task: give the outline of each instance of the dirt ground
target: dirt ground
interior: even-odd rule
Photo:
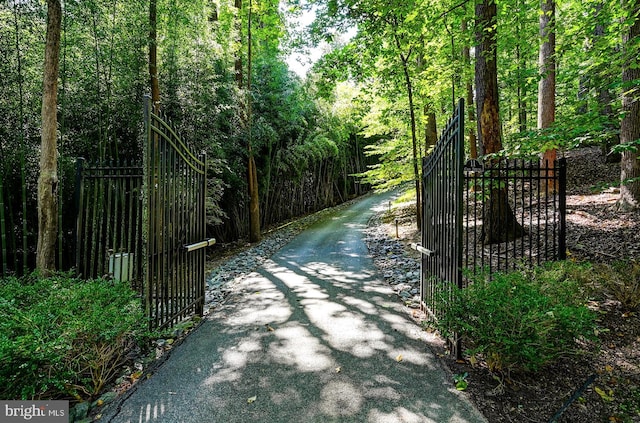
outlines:
[[[432,347],[454,376],[467,373],[468,388],[466,392],[491,423],[521,422],[640,422],[640,319],[638,310],[628,310],[604,292],[593,297],[589,306],[598,312],[599,342],[580,345],[580,354],[566,357],[534,374],[511,375],[511,383],[501,384],[480,361],[472,366],[468,360],[456,362],[446,351],[444,343],[434,343]],[[570,258],[579,261],[586,260],[596,263],[609,263],[622,258],[638,259],[640,255],[640,212],[620,213],[614,208],[620,192],[613,186],[618,183],[620,175],[619,164],[607,164],[598,148],[582,148],[568,153],[567,244]],[[404,243],[419,242],[420,237],[412,221],[402,219],[403,223],[399,229],[400,237]],[[388,232],[395,237],[396,227],[389,224]]]

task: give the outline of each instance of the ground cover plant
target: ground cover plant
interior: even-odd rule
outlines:
[[[86,399],[93,398],[102,391],[106,384],[116,377],[127,360],[127,354],[136,349],[147,335],[147,325],[138,296],[127,284],[109,280],[79,280],[67,274],[59,274],[45,279],[33,275],[17,278],[11,277],[0,280],[0,398],[13,399],[62,398]]]
[[[490,275],[483,273],[472,275],[469,286],[462,289],[454,287],[437,299],[437,309],[444,310],[442,317],[434,324],[440,333],[447,338],[461,337],[467,349],[466,354],[474,361],[483,360],[491,372],[508,377],[512,372],[535,371],[563,356],[578,352],[577,339],[594,339],[596,333],[595,312],[586,307],[588,299],[582,284],[576,276],[586,272],[585,267],[566,262],[561,263],[550,263],[546,266]]]

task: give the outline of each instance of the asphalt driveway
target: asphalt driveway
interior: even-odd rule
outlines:
[[[390,288],[376,272],[361,235],[377,207],[384,207],[388,202],[389,194],[367,197],[349,207],[326,217],[302,233],[253,273],[236,283],[234,294],[224,307],[216,311],[173,352],[169,359],[129,396],[105,412],[102,422],[218,422],[222,423],[351,422],[485,422],[484,418],[453,386],[451,377],[443,371],[425,343],[426,334],[409,318],[407,311]]]

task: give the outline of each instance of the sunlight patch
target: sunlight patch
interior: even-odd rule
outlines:
[[[330,358],[331,353],[329,349],[321,344],[315,337],[304,328],[295,326],[278,328],[273,332],[277,340],[271,343],[269,353],[273,361],[278,363],[296,367],[300,371],[305,372],[322,371],[332,368],[333,362]]]
[[[320,408],[322,412],[332,417],[349,416],[353,416],[358,414],[363,404],[363,398],[358,389],[348,382],[338,381],[331,381],[322,389],[321,396]]]

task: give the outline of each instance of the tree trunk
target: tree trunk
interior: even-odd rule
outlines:
[[[470,153],[470,157],[473,159],[478,159],[477,142],[476,135],[473,123],[475,120],[475,110],[473,104],[473,88],[472,81],[468,80],[466,83],[466,105],[470,124],[468,126],[468,141]],[[470,45],[465,44],[463,48],[463,59],[465,66],[471,66]],[[462,21],[461,28],[462,33],[466,35],[468,28],[466,19]]]
[[[498,95],[496,53],[497,41],[495,27],[497,14],[496,3],[491,0],[484,0],[476,5],[476,75],[477,109],[479,113],[478,126],[478,135],[483,146],[484,154],[497,153],[502,149],[500,123],[498,104]],[[483,228],[481,239],[486,244],[501,242],[512,240],[524,234],[524,229],[516,220],[515,216],[508,202],[507,187],[491,186],[483,217]]]
[[[437,142],[437,133],[436,116],[435,112],[431,107],[425,106],[425,110],[424,112],[426,119],[425,135],[426,149],[425,153],[428,153],[429,149],[434,146]]]
[[[38,181],[38,234],[36,268],[42,275],[46,276],[55,270],[55,250],[58,227],[57,200],[57,95],[59,68],[59,58],[62,14],[60,0],[48,0],[47,25],[44,67],[44,74],[42,104],[42,123],[40,169],[40,173]]]
[[[158,111],[159,108],[160,96],[157,62],[157,0],[150,0],[149,15],[150,32],[149,35],[149,68],[151,91],[151,95],[152,103]]]
[[[243,85],[243,69],[241,48],[238,48],[238,51],[235,60],[234,64],[235,78],[238,88],[242,89]],[[242,46],[242,21],[241,17],[242,5],[242,0],[235,0],[234,5],[237,10],[238,15],[237,18],[237,32],[238,32],[237,36],[238,46]]]
[[[409,103],[410,118],[411,124],[412,147],[414,176],[416,193],[416,224],[419,231],[422,227],[422,203],[421,186],[417,137],[417,129],[413,97],[413,88],[408,66],[409,58],[412,52],[410,52],[405,56],[401,51],[401,45],[400,40],[397,34],[394,35],[399,54],[402,63]]]
[[[640,164],[638,150],[640,142],[640,102],[638,98],[640,94],[640,69],[637,65],[637,40],[640,35],[640,2],[632,0],[621,0],[622,7],[634,21],[629,23],[628,29],[623,32],[623,48],[624,60],[622,78],[623,89],[622,104],[623,117],[620,127],[620,144],[636,143],[633,147],[623,152],[621,162],[621,194],[618,203],[620,210],[625,211],[637,209],[640,204]]]
[[[497,11],[495,2],[491,0],[484,0],[476,5],[476,67],[475,71],[476,93],[476,109],[479,115],[477,126],[478,139],[484,149],[483,154],[497,153],[502,149],[500,123],[498,111],[498,97],[496,52],[497,42],[495,30]]]
[[[259,192],[256,166],[252,148],[252,105],[251,96],[252,50],[252,33],[251,29],[252,13],[252,0],[249,1],[247,40],[248,48],[247,73],[247,114],[248,136],[247,145],[248,143],[248,175],[249,179],[248,183],[250,202],[249,218],[250,222],[250,229],[249,238],[250,242],[257,242],[261,240],[260,210],[259,201]]]
[[[541,78],[539,82],[538,93],[538,129],[543,130],[551,127],[555,120],[555,100],[556,78],[555,45],[555,0],[541,0],[541,12],[539,18],[540,29],[539,34],[542,41],[539,52],[539,66]],[[543,166],[547,168],[552,167],[557,157],[557,152],[555,148],[544,151],[542,158]],[[552,170],[547,170],[545,174],[549,192],[555,192],[557,189],[555,182],[554,173]]]
[[[526,79],[524,75],[526,71],[526,66],[522,57],[520,46],[519,43],[516,48],[517,71],[517,81],[518,125],[520,133],[527,131],[527,103],[525,99],[526,95],[526,85],[525,83]]]
[[[28,270],[28,241],[27,202],[26,168],[25,159],[26,150],[25,143],[25,128],[24,87],[24,79],[22,67],[22,57],[20,39],[20,31],[18,19],[18,3],[14,1],[14,15],[15,41],[17,64],[18,88],[19,114],[19,121],[20,155],[20,167],[22,218],[22,266],[23,274],[27,274]]]

